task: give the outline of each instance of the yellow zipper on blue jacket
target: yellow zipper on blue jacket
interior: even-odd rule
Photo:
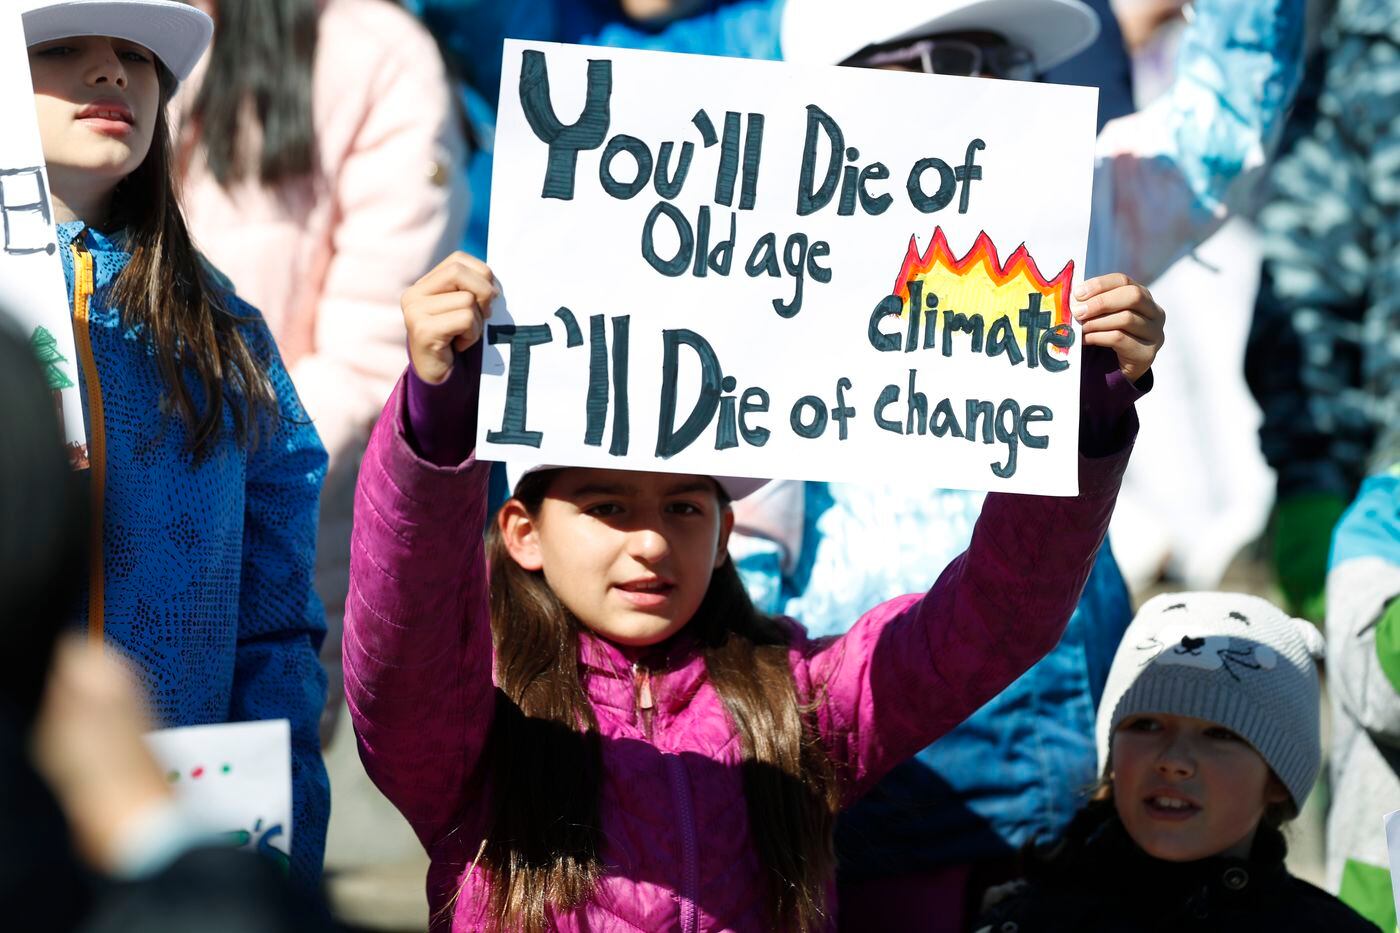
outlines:
[[[100,644],[103,639],[105,611],[104,597],[105,565],[103,546],[103,524],[105,489],[105,427],[101,385],[91,339],[89,311],[94,288],[92,256],[82,242],[83,231],[75,236],[70,246],[73,262],[73,285],[72,308],[76,349],[83,372],[88,415],[88,449],[91,491],[91,510],[88,601],[88,632],[90,641]]]

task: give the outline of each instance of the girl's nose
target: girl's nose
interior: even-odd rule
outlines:
[[[655,529],[649,528],[640,528],[631,533],[630,546],[630,551],[633,557],[645,563],[654,563],[664,558],[669,552],[669,543],[664,535]]]
[[[96,86],[108,84],[124,90],[128,80],[125,70],[120,58],[109,42],[101,44],[96,55],[96,60],[90,69],[88,75],[88,80],[91,85]]]

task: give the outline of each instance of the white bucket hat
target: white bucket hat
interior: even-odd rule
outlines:
[[[213,20],[203,12],[185,3],[172,0],[19,0],[27,46],[74,36],[109,36],[137,43],[150,50],[180,81],[186,79],[208,46],[214,30]]]
[[[904,39],[914,39],[936,33],[975,31],[995,33],[1029,51],[1040,73],[1061,63],[1088,47],[1099,34],[1100,25],[1095,10],[1077,0],[850,0],[787,0],[781,27],[782,54],[785,61],[819,64],[839,64],[867,47]]]
[[[751,494],[771,481],[764,479],[737,477],[710,476],[724,491],[731,501],[737,501]],[[511,462],[506,465],[507,480],[510,489],[513,494],[520,481],[527,475],[548,470],[561,469],[565,467],[552,464],[525,464],[517,462]]]

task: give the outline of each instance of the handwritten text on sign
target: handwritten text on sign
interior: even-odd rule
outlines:
[[[1089,214],[1095,95],[1086,89],[509,41],[498,128],[489,259],[504,292],[488,325],[477,444],[482,458],[741,476],[849,480],[911,473],[942,486],[1069,494],[1076,491],[1078,343],[1068,304],[1075,269],[1082,268]]]
[[[63,427],[71,465],[82,469],[88,466],[86,434],[78,375],[79,368],[56,232],[38,127],[21,17],[16,6],[0,9],[0,126],[6,128],[0,134],[0,312],[18,326],[36,354],[54,398],[55,409]]]

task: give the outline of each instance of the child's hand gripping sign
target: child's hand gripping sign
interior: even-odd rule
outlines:
[[[826,480],[887,479],[907,473],[921,484],[1070,495],[1076,492],[1080,338],[1070,310],[1070,293],[1084,262],[1090,206],[1096,91],[1079,88],[508,41],[496,147],[489,261],[503,292],[487,325],[477,453],[495,459],[721,475]]]

